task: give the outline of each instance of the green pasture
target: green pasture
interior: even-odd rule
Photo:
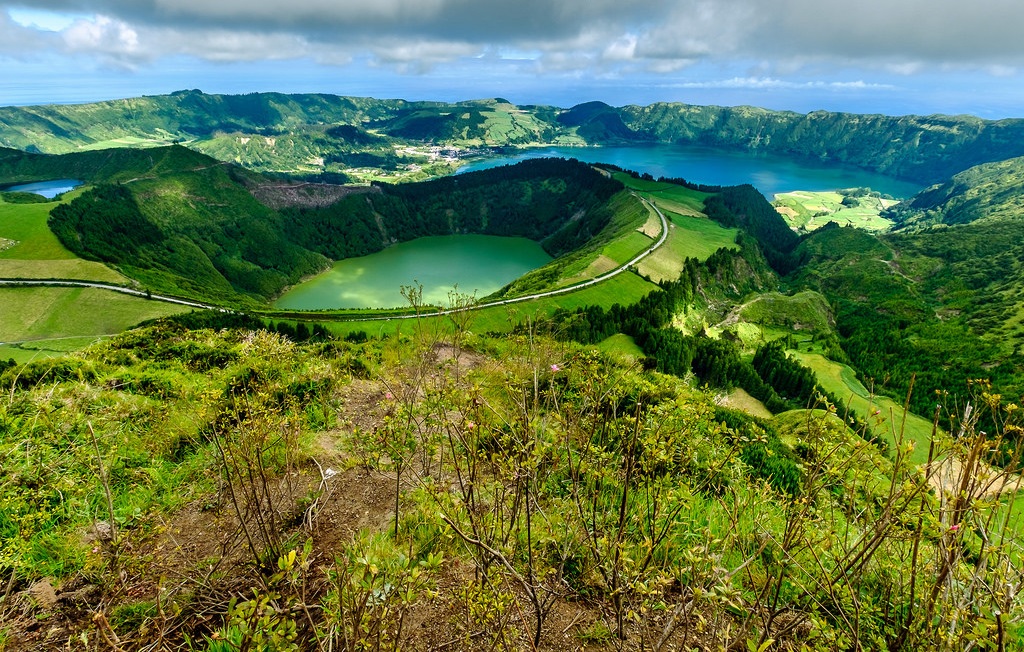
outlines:
[[[852,410],[868,424],[872,431],[883,436],[893,447],[902,430],[904,439],[912,443],[914,448],[910,456],[911,461],[918,464],[926,463],[932,430],[931,422],[913,413],[904,413],[904,409],[889,397],[873,396],[856,377],[854,370],[849,366],[832,361],[819,354],[796,351],[788,351],[790,355],[794,356],[803,364],[814,371],[821,386],[841,400],[849,402]]]
[[[615,173],[614,177],[629,188],[644,195],[644,197],[654,202],[660,208],[685,215],[703,215],[704,201],[710,194],[685,187],[680,185],[663,182],[635,178],[625,173]]]
[[[53,260],[72,259],[77,257],[61,244],[49,229],[47,221],[50,212],[59,202],[54,202],[23,204],[7,203],[0,199],[0,238],[16,241],[14,246],[0,250],[0,260],[14,259],[27,260]],[[64,202],[80,194],[81,189],[64,194]]]
[[[14,244],[6,247],[0,247],[0,278],[50,279],[55,278],[93,281],[120,284],[125,283],[127,279],[104,264],[80,259],[62,245],[49,228],[47,221],[50,211],[60,203],[69,201],[81,194],[82,189],[77,189],[64,195],[61,201],[24,204],[6,203],[0,198],[0,238]]]
[[[172,144],[175,140],[174,136],[165,132],[167,137],[162,137],[158,135],[149,138],[132,136],[125,136],[98,141],[79,147],[78,151],[87,151],[107,149],[119,147],[145,148],[166,146]]]
[[[616,358],[624,360],[635,360],[644,357],[644,353],[631,336],[619,333],[609,337],[597,344],[596,348],[602,352]]]
[[[657,241],[638,231],[633,231],[626,234],[612,242],[603,249],[602,253],[606,256],[620,265],[625,264],[644,251],[652,246]]]
[[[64,279],[100,282],[119,285],[128,283],[128,279],[116,271],[101,263],[79,259],[41,260],[13,260],[0,258],[0,278],[11,279]]]
[[[641,273],[655,280],[675,280],[682,270],[683,261],[689,257],[705,260],[721,248],[737,249],[735,242],[739,230],[725,228],[705,217],[685,216],[670,212],[665,215],[670,220],[669,235],[664,245],[643,260],[638,266]]]
[[[720,401],[724,406],[742,411],[753,416],[766,419],[771,419],[773,415],[760,400],[756,399],[747,392],[741,388],[734,388]]]
[[[65,338],[85,338],[116,334],[144,320],[167,316],[187,311],[188,307],[144,299],[110,291],[92,288],[31,287],[2,287],[0,291],[0,303],[4,308],[0,313],[0,342],[8,344],[30,341],[51,340]]]
[[[63,356],[71,352],[81,350],[106,336],[86,336],[84,337],[71,337],[32,341],[14,345],[0,345],[0,361],[5,361],[11,359],[20,364],[24,364],[32,361]]]

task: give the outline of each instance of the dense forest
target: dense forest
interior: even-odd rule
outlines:
[[[373,253],[394,242],[411,240],[423,236],[472,233],[524,237],[537,241],[553,256],[560,256],[584,245],[606,226],[611,218],[611,211],[603,205],[622,189],[622,184],[597,172],[585,164],[559,159],[535,159],[517,164],[419,183],[398,185],[376,184],[379,192],[349,197],[327,207],[293,208],[282,210],[290,234],[303,246],[336,259]]]

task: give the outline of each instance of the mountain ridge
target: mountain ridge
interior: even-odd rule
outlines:
[[[389,169],[435,162],[429,152],[398,152],[405,146],[496,147],[547,144],[599,145],[650,142],[704,145],[744,151],[776,153],[812,161],[842,163],[917,182],[933,184],[977,164],[1024,156],[1024,119],[987,120],[971,116],[893,116],[816,111],[805,114],[746,106],[729,107],[666,103],[614,107],[598,102],[586,102],[567,109],[540,105],[514,105],[497,98],[449,103],[351,97],[326,94],[253,93],[242,95],[210,95],[194,90],[87,104],[0,108],[0,145],[24,150],[57,153],[95,147],[164,144],[180,140],[195,149],[257,169],[312,173],[337,172],[366,163]],[[340,124],[356,127],[381,139],[373,150],[374,159],[352,159],[353,154],[367,151],[345,140],[346,133],[329,133]]]

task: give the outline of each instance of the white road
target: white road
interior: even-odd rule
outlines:
[[[115,285],[84,281],[66,280],[54,280],[0,279],[0,286],[28,286],[73,287],[88,287],[112,291],[154,300],[188,306],[203,309],[216,310],[222,312],[229,312],[227,309],[209,304],[155,294],[148,294],[142,291]]]

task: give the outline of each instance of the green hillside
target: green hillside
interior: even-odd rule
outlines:
[[[109,640],[122,650],[147,650],[155,640],[172,650],[295,649],[428,649],[433,646],[514,650],[645,648],[657,638],[676,649],[692,649],[696,641],[737,641],[746,648],[836,649],[856,642],[887,649],[941,649],[967,640],[990,641],[996,631],[1011,646],[1022,640],[1015,601],[1018,520],[990,519],[1007,502],[989,489],[939,501],[915,464],[900,452],[888,459],[830,410],[788,410],[771,419],[757,419],[716,405],[710,395],[672,377],[541,336],[480,337],[463,330],[412,329],[404,336],[364,342],[326,341],[296,343],[241,317],[223,315],[210,319],[169,320],[134,330],[57,361],[37,362],[0,372],[6,398],[0,405],[0,496],[0,569],[14,603],[0,602],[0,640],[8,649],[45,648],[72,640]],[[946,454],[986,445],[986,437],[969,427],[956,440],[938,433],[930,442]],[[973,461],[949,473],[950,482],[1007,480]],[[979,549],[991,563],[976,564]]]
[[[36,152],[61,153],[109,147],[148,147],[180,142],[214,157],[263,171],[285,171],[295,174],[349,175],[365,180],[384,177],[409,181],[451,171],[469,148],[554,144],[623,144],[649,142],[693,144],[756,152],[768,152],[807,160],[846,164],[922,183],[936,183],[972,166],[1024,155],[1024,121],[1016,119],[989,121],[967,116],[902,116],[862,115],[819,111],[803,114],[748,107],[724,107],[658,103],[647,106],[612,107],[593,101],[567,109],[542,106],[516,106],[500,98],[452,103],[385,100],[316,94],[255,93],[244,95],[210,95],[195,91],[181,91],[164,96],[151,96],[87,104],[0,108],[0,145]]]
[[[955,175],[947,181],[928,188],[890,210],[888,216],[896,221],[896,227],[902,230],[924,228],[934,225],[957,225],[981,221],[1024,220],[1024,158],[1014,158],[1007,160],[976,166]]]

